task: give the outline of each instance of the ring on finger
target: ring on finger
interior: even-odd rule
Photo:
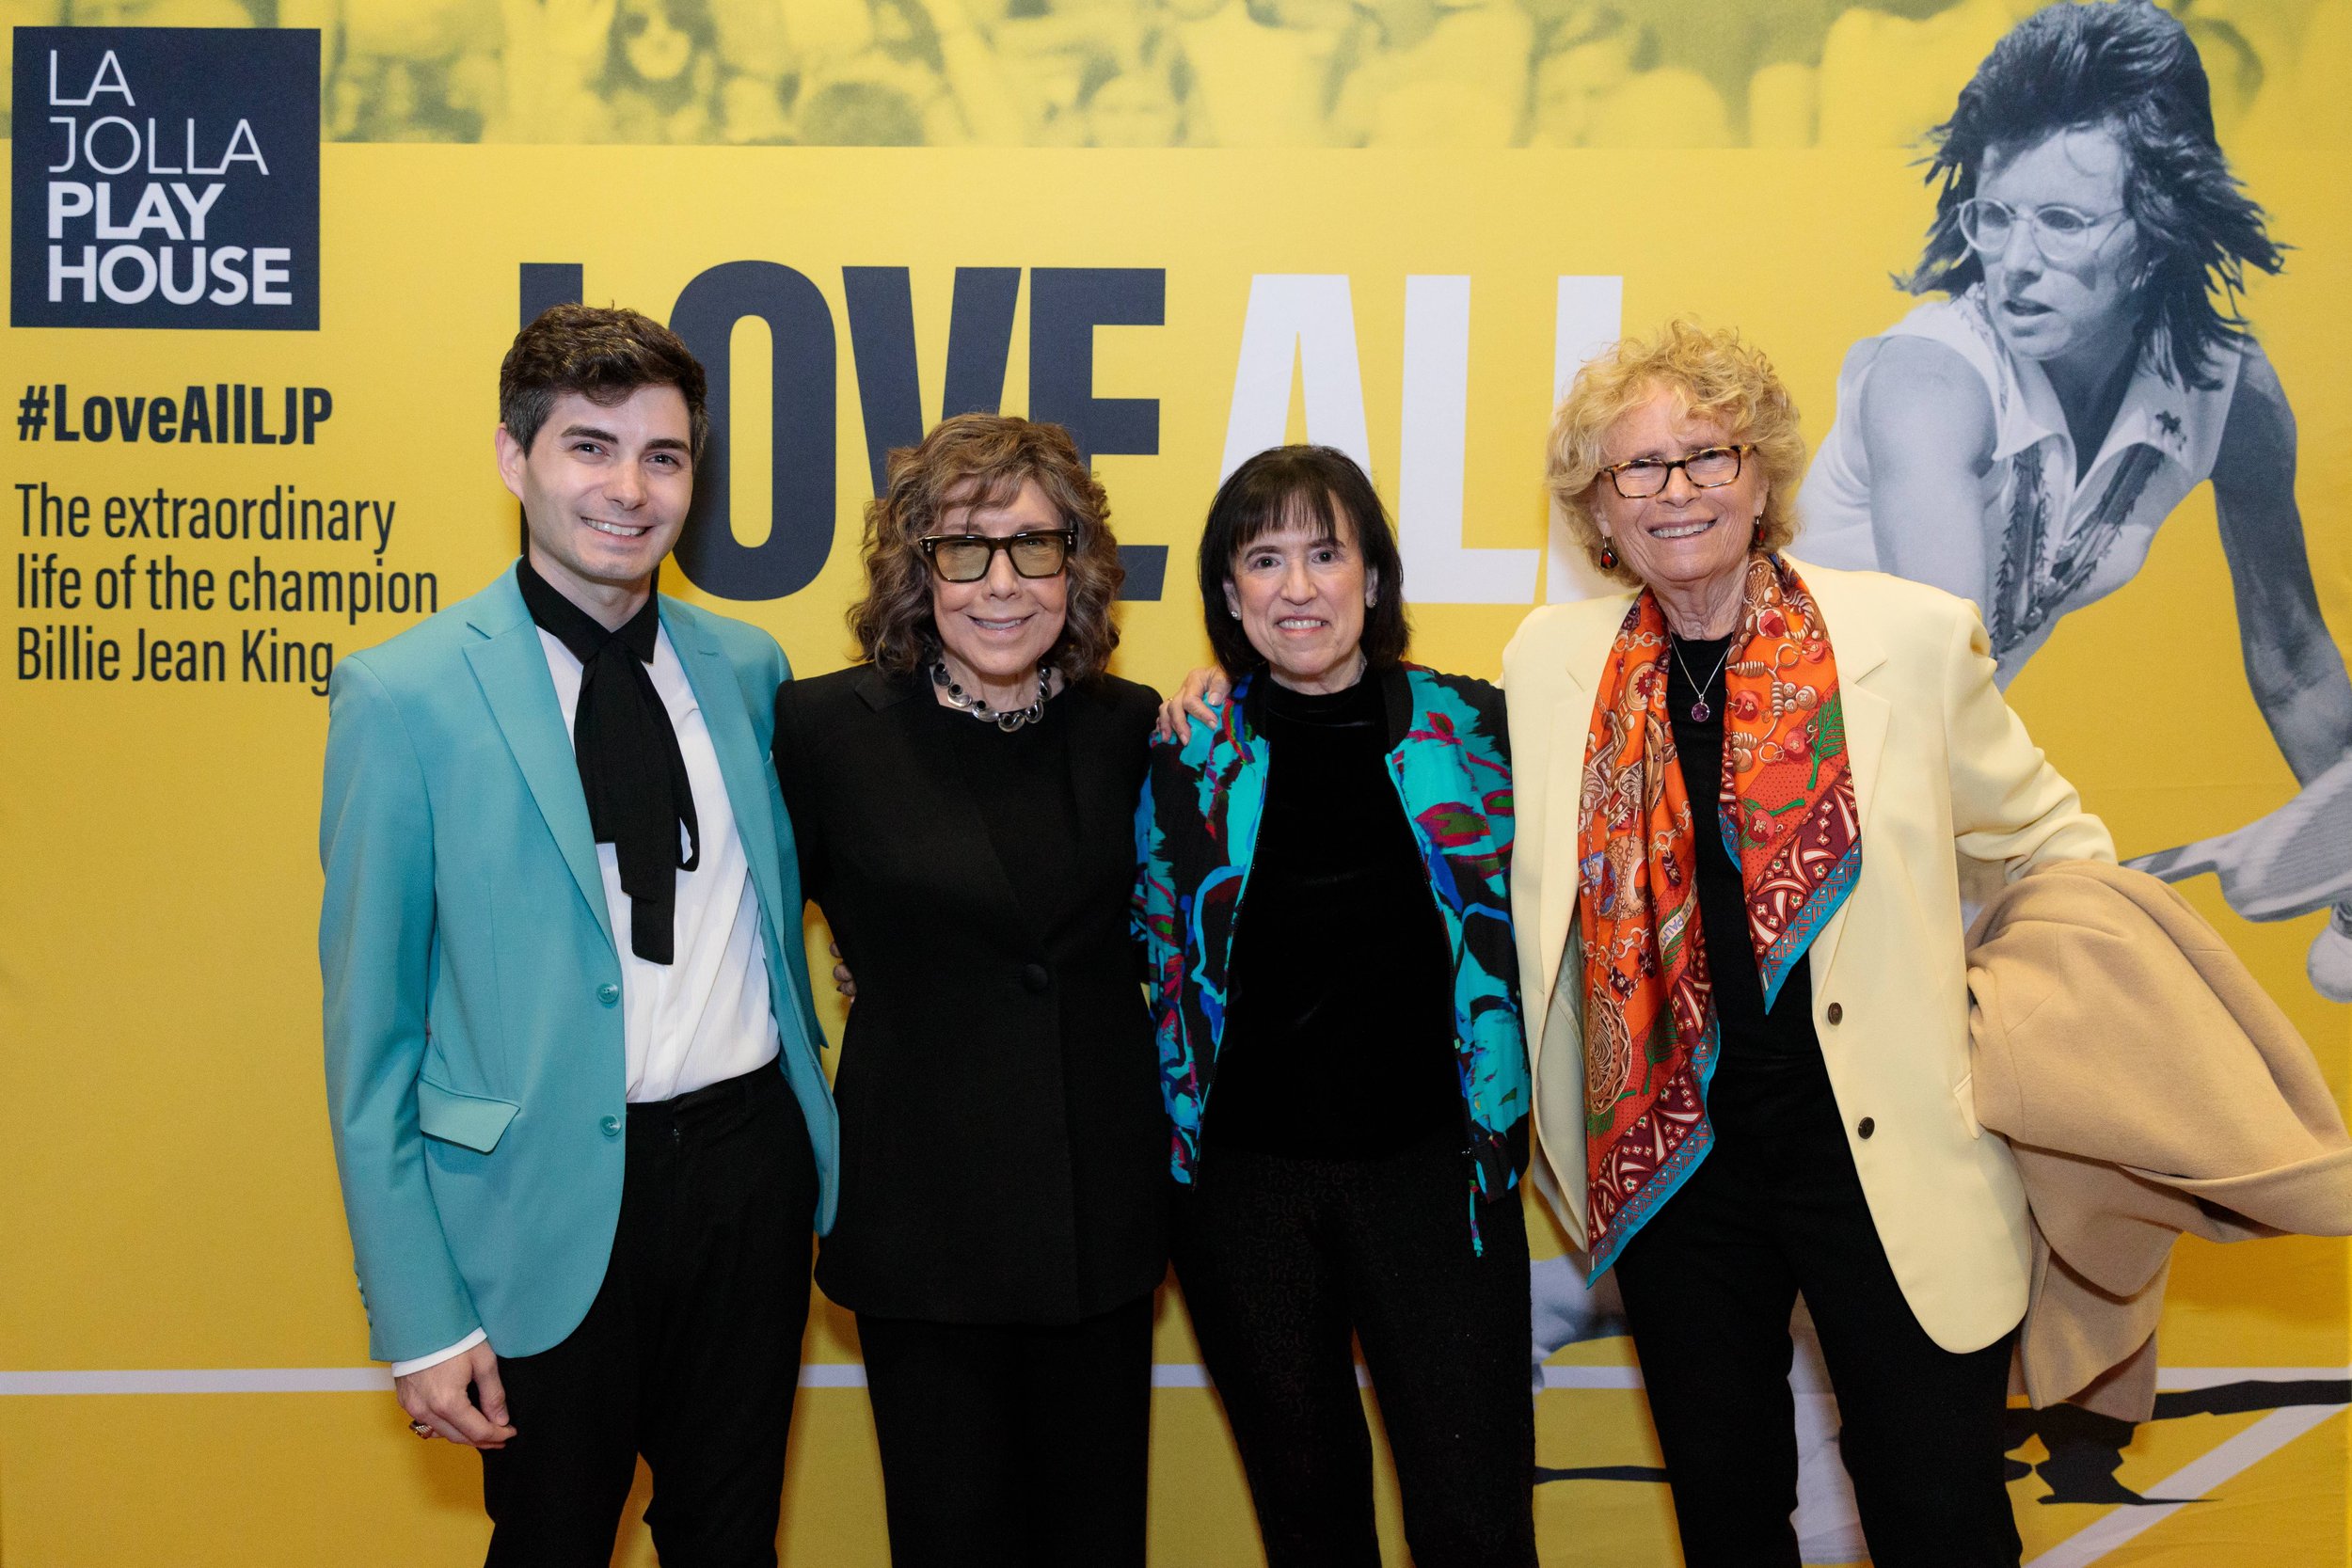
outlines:
[[[434,1433],[434,1429],[429,1423],[420,1420],[412,1420],[409,1424],[410,1429],[419,1438],[430,1438]]]

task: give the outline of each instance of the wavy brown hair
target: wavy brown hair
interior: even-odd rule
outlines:
[[[1068,600],[1065,625],[1046,658],[1073,682],[1102,673],[1120,637],[1110,610],[1124,578],[1105,496],[1063,427],[1007,416],[973,413],[944,420],[916,446],[889,452],[885,485],[866,509],[863,550],[867,593],[848,612],[849,625],[866,659],[888,674],[910,675],[941,654],[933,610],[931,570],[917,540],[937,531],[952,510],[1008,505],[1032,480],[1076,541],[1067,561]]]

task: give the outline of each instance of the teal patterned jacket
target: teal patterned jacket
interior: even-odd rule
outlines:
[[[1452,947],[1457,1064],[1475,1237],[1477,1199],[1494,1201],[1512,1192],[1525,1164],[1529,1085],[1507,883],[1514,821],[1502,694],[1487,683],[1406,665],[1380,676],[1390,718],[1389,771],[1417,841]],[[1243,678],[1214,726],[1196,722],[1187,743],[1156,741],[1137,816],[1138,870],[1135,914],[1147,955],[1164,1102],[1171,1124],[1171,1166],[1177,1181],[1189,1183],[1225,1018],[1229,964],[1236,918],[1245,901],[1269,770],[1267,744],[1250,728],[1249,677]]]

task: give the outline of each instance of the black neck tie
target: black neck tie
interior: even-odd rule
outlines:
[[[670,716],[648,673],[659,638],[658,592],[627,624],[610,631],[545,581],[525,559],[517,563],[517,581],[534,624],[559,640],[581,663],[582,673],[573,728],[575,756],[596,842],[614,844],[623,891],[630,897],[630,948],[640,958],[666,965],[674,960],[675,873],[694,870],[699,862],[699,829],[690,781]]]

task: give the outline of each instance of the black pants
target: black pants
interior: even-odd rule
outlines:
[[[963,1324],[858,1315],[883,1480],[893,1568],[1141,1568],[1145,1560],[1153,1297],[1146,1294],[1124,1306],[1068,1326]]]
[[[516,1438],[484,1456],[485,1507],[494,1523],[489,1568],[599,1568],[608,1563],[641,1451],[654,1474],[655,1496],[646,1516],[664,1568],[774,1565],[786,1447],[807,1310],[817,1173],[802,1112],[772,1063],[747,1075],[654,1104],[629,1106],[623,1204],[606,1276],[584,1320],[564,1341],[540,1354],[499,1359]]]
[[[1222,1399],[1250,1486],[1270,1568],[1377,1568],[1372,1452],[1350,1347],[1351,1331],[1363,1348],[1399,1476],[1407,1543],[1417,1568],[1533,1568],[1534,1417],[1528,1361],[1532,1332],[1527,1238],[1518,1196],[1478,1208],[1484,1255],[1471,1247],[1467,1166],[1453,1138],[1376,1162],[1293,1159],[1223,1146],[1207,1148],[1177,1210],[1175,1264],[1209,1371]]]
[[[1906,1303],[1871,1220],[1824,1070],[1817,1058],[1777,1067],[1724,1061],[1708,1098],[1719,1142],[1690,1179],[1624,1247],[1616,1270],[1675,1501],[1687,1568],[1797,1568],[1801,1559],[1790,1516],[1798,1499],[1788,1321],[1801,1292],[1816,1325],[1842,1418],[1841,1449],[1876,1568],[2015,1568],[2022,1548],[2004,1485],[2003,1424],[2011,1338],[1965,1354],[1947,1352],[1928,1337]]]

